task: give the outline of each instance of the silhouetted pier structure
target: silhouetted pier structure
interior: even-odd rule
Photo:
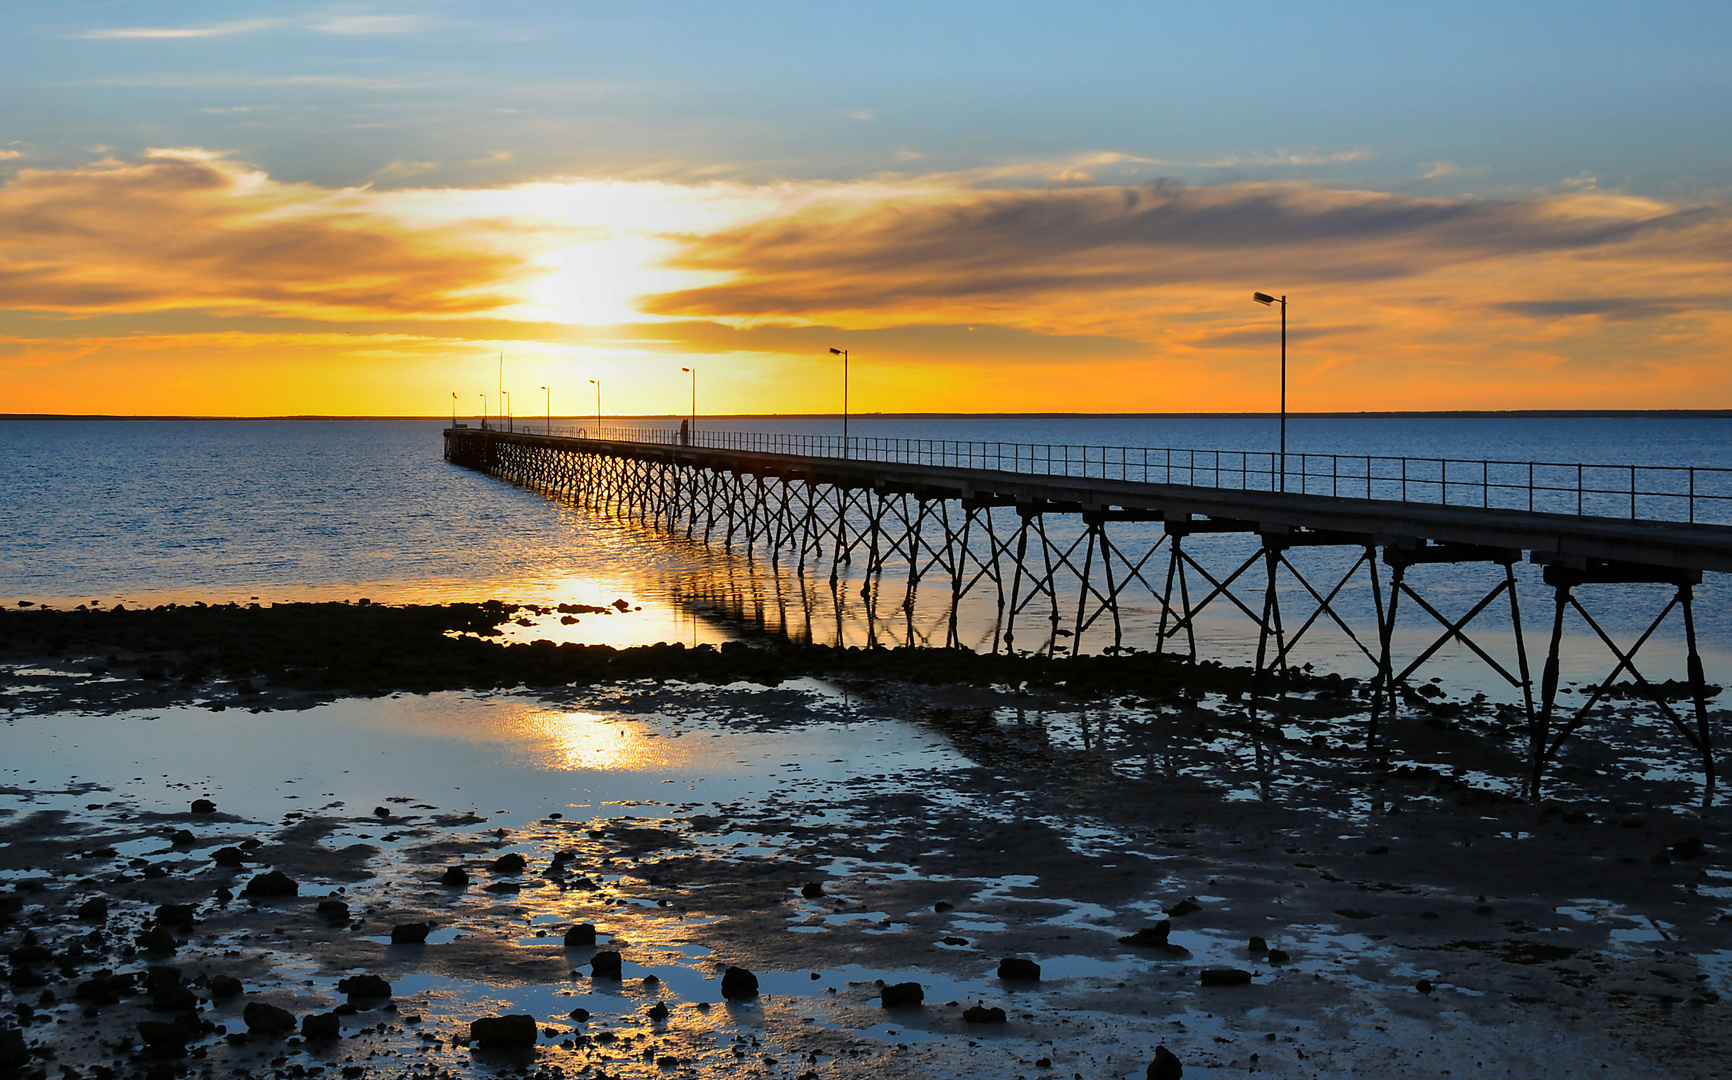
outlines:
[[[1109,653],[1125,650],[1120,601],[1143,591],[1160,609],[1154,652],[1178,648],[1198,660],[1196,620],[1211,605],[1236,610],[1258,627],[1257,673],[1283,674],[1294,646],[1324,619],[1337,626],[1376,668],[1368,742],[1420,667],[1452,642],[1472,652],[1520,693],[1529,742],[1528,791],[1537,796],[1545,767],[1626,675],[1699,755],[1705,781],[1715,781],[1705,678],[1697,645],[1692,593],[1705,572],[1732,572],[1732,469],[1290,454],[1286,476],[1277,475],[1275,453],[868,438],[639,429],[536,435],[454,427],[444,433],[447,460],[693,541],[769,560],[775,572],[824,576],[838,589],[844,567],[862,558],[869,618],[887,565],[898,564],[905,577],[902,607],[910,623],[921,584],[936,579],[949,594],[947,645],[958,646],[958,610],[967,598],[986,592],[997,611],[990,648],[1014,651],[1031,620],[1045,624],[1033,651],[1074,654],[1110,623]],[[1614,654],[1616,666],[1574,712],[1559,711],[1559,648],[1570,611]],[[1669,589],[1668,603],[1635,642],[1621,646],[1591,613],[1583,598],[1605,584]],[[1549,648],[1535,694],[1513,568],[1525,558],[1540,565],[1555,598]],[[1673,704],[1675,689],[1650,682],[1636,666],[1637,654],[1675,610],[1683,622],[1689,720]],[[1462,615],[1451,618],[1424,595],[1428,567],[1467,564],[1497,568],[1495,583]],[[1516,659],[1512,671],[1468,632],[1493,605],[1508,607]],[[1303,548],[1335,548],[1355,556],[1345,574],[1314,582],[1291,558]],[[1438,628],[1438,638],[1409,658],[1391,655],[1396,626],[1411,610]],[[1365,641],[1342,607],[1357,576],[1366,578],[1376,641]],[[1255,542],[1228,565],[1209,567],[1196,550],[1209,537],[1230,535]],[[1158,538],[1128,546],[1119,535],[1128,523],[1159,523]],[[1282,611],[1281,582],[1308,599],[1308,610]],[[1049,531],[1048,518],[1067,518],[1083,527]],[[1258,579],[1262,588],[1246,597],[1241,581]]]

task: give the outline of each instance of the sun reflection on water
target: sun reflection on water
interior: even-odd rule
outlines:
[[[638,725],[608,720],[596,713],[559,710],[535,710],[520,713],[504,723],[505,732],[522,748],[526,756],[544,769],[572,771],[591,770],[640,772],[683,765],[688,756],[672,743]]]

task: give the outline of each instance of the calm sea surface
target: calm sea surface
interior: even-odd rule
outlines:
[[[371,598],[383,602],[498,598],[526,602],[603,602],[625,595],[646,608],[633,620],[586,620],[580,635],[589,640],[717,640],[741,629],[691,601],[694,579],[717,574],[719,555],[591,518],[578,510],[443,462],[439,421],[20,421],[0,423],[0,485],[7,507],[0,519],[0,602],[81,603]],[[1300,418],[1289,421],[1289,452],[1424,456],[1732,467],[1732,421],[1720,419],[1623,418]],[[1258,450],[1274,448],[1277,425],[1270,419],[861,419],[851,422],[852,435]],[[1721,609],[1724,584],[1711,579],[1701,591],[1702,632],[1711,653],[1730,651],[1732,623]],[[704,422],[740,430],[837,433],[836,420]],[[1544,604],[1536,567],[1523,568],[1524,603]],[[1547,611],[1536,605],[1529,621],[1542,624]],[[1241,643],[1244,628],[1220,630]],[[1633,603],[1625,623],[1641,622]]]

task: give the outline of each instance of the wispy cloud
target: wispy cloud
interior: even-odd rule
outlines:
[[[382,14],[333,16],[311,24],[313,29],[326,33],[351,36],[400,34],[415,32],[426,28],[431,24],[424,16],[413,14],[384,15]]]
[[[22,156],[22,152],[17,150],[4,149],[0,149],[0,161],[17,159]]]
[[[253,19],[194,26],[170,27],[133,27],[92,29],[76,36],[84,39],[103,40],[164,40],[224,37],[254,32],[280,25],[276,20]]]

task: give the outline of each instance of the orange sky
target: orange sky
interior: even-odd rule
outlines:
[[[1423,196],[1292,181],[1119,185],[1095,181],[1089,162],[1057,161],[971,172],[889,174],[852,181],[674,181],[572,177],[466,188],[335,188],[282,182],[229,155],[184,148],[17,172],[0,188],[0,384],[3,412],[268,415],[311,414],[420,415],[476,411],[497,386],[500,351],[518,414],[540,414],[548,384],[557,414],[590,412],[599,378],[607,413],[684,412],[689,391],[681,366],[698,367],[700,412],[833,412],[841,402],[832,346],[850,348],[855,411],[1198,411],[1274,409],[1278,313],[1250,302],[1252,289],[1289,294],[1291,409],[1732,408],[1728,299],[1732,216],[1717,200],[1672,201],[1567,187],[1501,197]]]

